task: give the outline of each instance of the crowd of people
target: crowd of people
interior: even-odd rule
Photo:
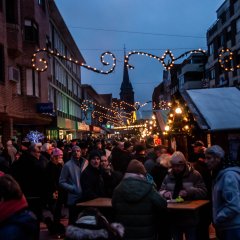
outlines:
[[[240,239],[240,172],[239,153],[237,160],[232,161],[220,146],[216,145],[205,148],[203,141],[196,141],[193,145],[193,155],[189,155],[188,160],[182,152],[174,150],[164,145],[155,145],[133,139],[113,140],[97,139],[79,140],[75,139],[70,142],[62,141],[47,141],[39,143],[22,142],[19,146],[10,139],[5,146],[0,145],[0,208],[1,212],[0,223],[0,239],[38,239],[40,222],[45,222],[49,228],[50,233],[64,235],[68,239],[137,239],[148,240],[152,239],[175,240],[182,240],[184,235],[186,240],[209,240],[209,227],[212,222],[216,230],[217,237],[221,240]],[[167,202],[178,198],[185,200],[194,200],[207,199],[211,203],[201,214],[199,223],[197,227],[187,226],[174,226],[168,216]],[[112,224],[94,208],[80,213],[76,203],[94,199],[99,197],[105,197],[112,198],[112,206],[114,213],[114,218],[118,224]],[[60,223],[63,205],[68,208],[69,225],[66,230]],[[47,209],[52,213],[52,217],[44,218],[43,209]],[[90,236],[94,230],[97,237]],[[16,234],[10,234],[13,228]],[[28,237],[21,238],[28,233]]]

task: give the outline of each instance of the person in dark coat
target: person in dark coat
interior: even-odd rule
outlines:
[[[164,179],[160,191],[161,196],[169,200],[175,199],[180,197],[185,200],[192,200],[207,199],[207,190],[204,182],[200,173],[193,168],[190,163],[188,163],[185,157],[182,152],[176,150],[170,158],[171,168],[166,177]],[[197,233],[195,228],[191,226],[175,226],[174,223],[172,227],[174,239],[182,239],[183,233],[184,233],[186,240],[197,239]]]
[[[193,162],[193,163],[205,157],[205,151],[206,149],[203,142],[200,140],[195,141],[192,145],[193,149],[192,155],[191,153],[190,156],[188,160],[190,161],[188,162]]]
[[[39,229],[38,225],[37,220],[34,214],[28,210],[28,204],[25,197],[22,192],[18,183],[14,179],[13,177],[0,171],[0,197],[1,201],[0,202],[0,239],[5,240],[37,240],[39,237]]]
[[[107,157],[108,156],[103,155],[101,158],[100,165],[101,173],[104,183],[104,188],[106,196],[111,198],[114,190],[115,188],[120,182],[123,176],[120,172],[117,172],[113,170]]]
[[[146,154],[146,150],[145,146],[144,146],[140,144],[138,145],[136,145],[135,148],[135,153],[132,158],[132,159],[136,159],[143,163],[144,165],[147,159]]]
[[[201,175],[206,186],[207,190],[207,199],[211,201],[211,197],[212,179],[210,170],[209,170],[205,161],[205,154],[202,155],[202,157],[199,153],[197,160],[194,162],[192,164],[195,170],[197,170]],[[209,227],[211,223],[212,217],[211,204],[207,205],[209,206],[205,206],[205,207],[200,213],[200,222],[197,229],[198,233],[198,239],[201,240],[209,240]]]
[[[44,194],[45,189],[44,182],[45,171],[40,161],[41,147],[39,144],[33,143],[29,148],[29,153],[20,157],[19,160],[14,162],[11,167],[11,174],[19,184],[23,192],[27,199],[30,208],[36,215],[39,221],[43,220],[42,219],[42,210],[43,206]]]
[[[125,147],[124,149],[124,144],[123,142],[119,142],[112,150],[110,157],[110,161],[112,165],[114,170],[122,173],[123,174],[125,173],[128,165],[132,158],[132,148],[128,148],[125,143]]]
[[[102,179],[100,168],[100,162],[101,156],[99,152],[94,150],[95,151],[90,152],[89,157],[89,164],[83,172],[82,172],[80,181],[82,189],[83,197],[84,200],[89,200],[94,199],[100,197],[104,197],[105,195],[103,177]]]
[[[116,221],[124,225],[125,231],[125,240],[134,239],[149,240],[156,239],[157,231],[156,220],[156,216],[160,217],[162,215],[162,211],[167,208],[167,203],[165,199],[161,197],[157,191],[156,192],[155,186],[147,181],[146,176],[147,172],[144,166],[139,160],[133,159],[129,164],[125,175],[123,179],[120,184],[116,187],[113,194],[112,203],[113,209],[116,217]]]
[[[46,192],[47,202],[48,206],[53,214],[53,219],[55,223],[60,223],[62,205],[64,201],[63,194],[63,189],[60,188],[59,184],[59,180],[61,173],[62,168],[62,164],[58,162],[60,158],[62,158],[63,153],[60,149],[56,148],[52,151],[51,159],[46,168]]]

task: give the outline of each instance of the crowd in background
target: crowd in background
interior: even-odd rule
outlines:
[[[70,143],[64,140],[54,141],[46,140],[40,143],[22,142],[18,145],[14,140],[7,141],[6,145],[0,145],[0,185],[3,177],[8,177],[18,193],[16,197],[6,198],[0,190],[1,204],[8,204],[9,198],[15,205],[18,199],[21,203],[21,207],[14,212],[9,210],[5,217],[0,217],[0,238],[10,231],[6,226],[17,224],[15,220],[11,222],[10,217],[20,211],[27,219],[32,218],[37,223],[37,227],[26,224],[32,231],[31,237],[23,239],[38,239],[39,223],[43,220],[53,234],[64,234],[65,230],[60,221],[62,217],[62,207],[66,206],[69,211],[69,226],[66,232],[67,239],[89,239],[76,236],[72,236],[73,230],[85,228],[86,222],[99,220],[107,230],[107,239],[122,239],[122,234],[101,217],[98,212],[91,211],[87,213],[88,217],[83,214],[79,216],[79,210],[75,204],[100,197],[111,197],[116,221],[122,224],[125,232],[124,239],[169,239],[181,240],[184,233],[186,240],[209,240],[209,227],[212,221],[216,229],[219,239],[240,239],[240,154],[237,160],[231,161],[226,155],[221,147],[216,145],[206,148],[202,141],[196,141],[193,145],[193,154],[186,158],[182,152],[174,150],[164,145],[155,145],[153,141],[138,141],[134,138],[117,140],[97,139],[90,138],[85,140],[73,139]],[[213,213],[210,206],[202,214],[197,228],[171,226],[171,221],[166,214],[167,202],[178,198],[186,200],[209,199],[213,206]],[[43,216],[43,209],[48,209],[52,214],[51,218]],[[34,215],[29,214],[26,209],[30,210]],[[95,226],[97,231],[103,227]]]

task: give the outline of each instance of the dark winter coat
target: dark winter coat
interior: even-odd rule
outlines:
[[[4,221],[0,223],[0,239],[3,240],[32,240],[38,240],[39,230],[36,218],[35,217],[30,211],[26,210],[22,210],[18,212],[17,212],[9,218]]]
[[[82,172],[80,180],[81,185],[82,189],[83,197],[84,200],[89,200],[94,199],[100,197],[105,197],[104,184],[100,169],[95,168],[90,164],[89,164],[86,169]]]
[[[114,191],[112,200],[112,204],[114,211],[116,215],[116,221],[122,224],[125,228],[125,239],[130,240],[130,239],[147,240],[155,239],[156,227],[155,229],[156,218],[155,220],[156,215],[161,215],[160,210],[161,210],[167,207],[166,201],[159,195],[154,186],[150,183],[146,181],[145,177],[136,174],[126,173],[124,178]]]
[[[188,200],[192,200],[207,199],[207,189],[200,173],[193,168],[190,164],[186,164],[186,167],[184,172],[182,175],[182,189],[180,190],[184,190],[187,192],[187,196],[183,199]],[[176,183],[176,179],[172,171],[172,169],[171,168],[167,175],[164,179],[162,185],[160,189],[160,193],[163,197],[165,193],[169,191],[173,194]]]
[[[111,153],[110,160],[114,170],[117,171],[121,172],[123,174],[125,173],[128,165],[132,158],[132,156],[130,152],[123,150],[117,147],[115,147],[112,151]]]

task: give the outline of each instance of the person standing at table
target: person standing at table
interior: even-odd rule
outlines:
[[[115,216],[116,216],[116,221],[124,225],[125,231],[125,239],[140,239],[149,240],[156,239],[157,231],[157,216],[159,219],[162,215],[163,211],[167,207],[167,203],[165,199],[160,196],[152,183],[148,182],[146,176],[147,172],[144,166],[140,161],[134,159],[130,161],[123,179],[120,183],[115,189],[113,193],[112,204]]]
[[[171,168],[167,175],[164,179],[160,189],[160,195],[169,200],[175,199],[179,197],[183,198],[185,200],[192,200],[207,199],[207,190],[201,175],[198,171],[194,170],[190,163],[188,163],[185,157],[182,152],[176,150],[172,155],[170,160]],[[174,227],[173,231],[174,239],[178,240],[182,239],[183,233],[184,233],[187,240],[193,240],[197,239],[196,229],[191,227],[185,226],[180,227]]]
[[[81,157],[81,150],[79,146],[76,145],[72,147],[72,154],[71,159],[64,164],[62,169],[61,172],[59,180],[59,186],[63,188],[67,193],[67,201],[69,213],[69,224],[70,224],[74,223],[77,218],[78,214],[78,210],[76,206],[76,203],[82,199],[82,191],[80,181],[80,177],[82,173],[87,166],[89,162],[85,159]]]
[[[206,163],[208,167],[212,171],[213,183],[212,194],[213,216],[213,223],[216,230],[216,233],[219,240],[240,240],[240,166],[240,158],[234,161],[230,161],[225,155],[224,151],[219,145],[214,145],[206,149],[205,153],[206,159]]]

